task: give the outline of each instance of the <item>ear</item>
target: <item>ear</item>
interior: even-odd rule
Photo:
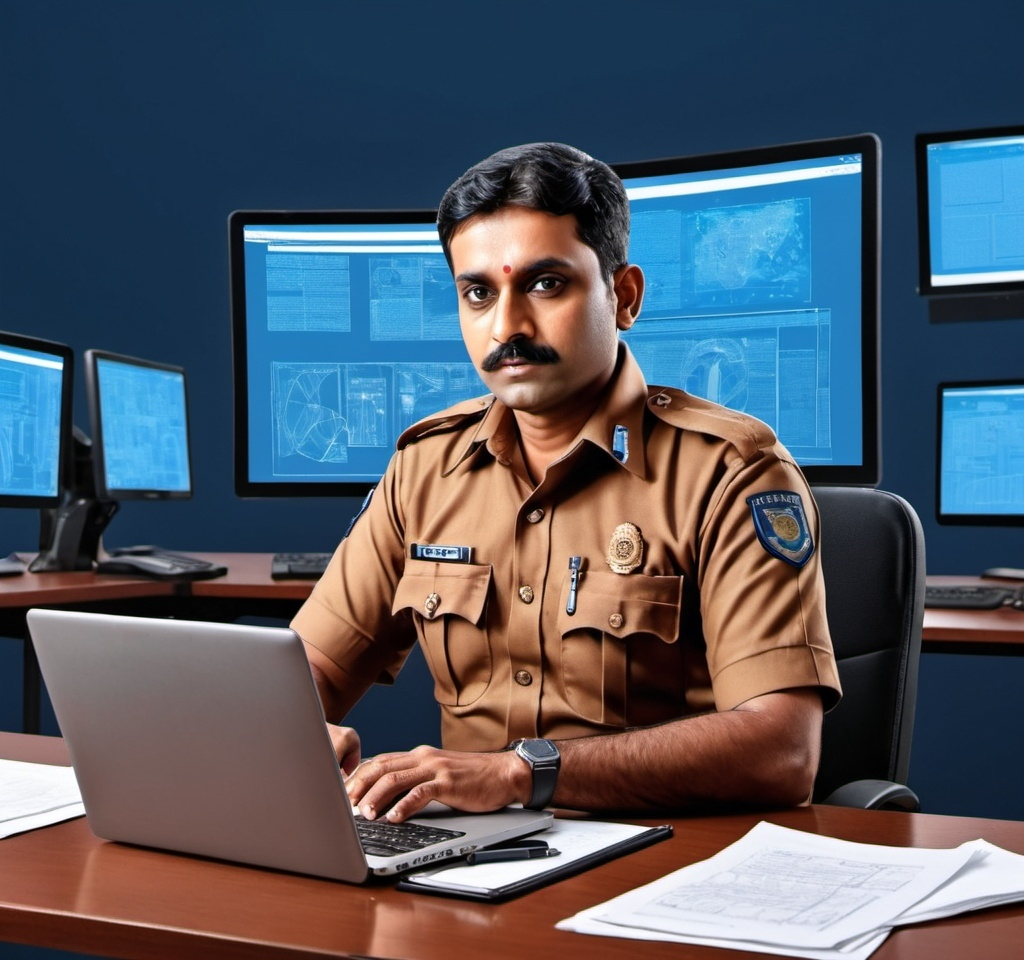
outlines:
[[[612,286],[616,304],[616,325],[619,330],[628,330],[639,316],[644,292],[644,276],[640,267],[634,264],[627,264],[615,272],[612,279]]]

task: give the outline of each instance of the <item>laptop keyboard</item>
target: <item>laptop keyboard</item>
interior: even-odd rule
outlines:
[[[421,849],[430,845],[464,836],[464,832],[430,826],[419,823],[391,823],[387,821],[369,821],[357,815],[355,819],[358,834],[365,854],[385,857]]]

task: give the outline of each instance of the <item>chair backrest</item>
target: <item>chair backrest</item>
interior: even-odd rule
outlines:
[[[830,629],[844,695],[839,705],[824,718],[821,764],[814,788],[814,800],[820,800],[845,783],[862,779],[891,780],[905,785],[909,767],[924,608],[925,568],[924,536],[918,516],[907,501],[890,492],[864,487],[817,487],[813,491],[821,514],[820,547]]]

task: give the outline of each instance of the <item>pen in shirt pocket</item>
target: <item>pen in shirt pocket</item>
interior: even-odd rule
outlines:
[[[569,560],[570,582],[566,610],[567,615],[574,615],[577,607],[577,596],[581,571],[582,558],[579,556],[571,556]]]

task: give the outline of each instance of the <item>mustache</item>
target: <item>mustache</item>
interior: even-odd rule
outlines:
[[[490,372],[495,370],[503,363],[510,360],[519,359],[535,364],[553,364],[560,361],[560,356],[552,347],[525,340],[517,340],[499,344],[484,360],[481,365],[483,371]]]

